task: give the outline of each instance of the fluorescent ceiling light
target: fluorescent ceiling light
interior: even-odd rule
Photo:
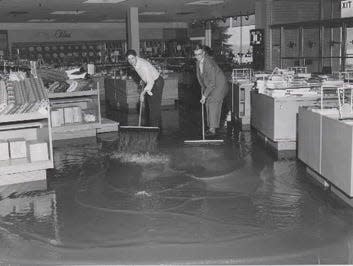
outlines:
[[[87,4],[113,4],[120,3],[128,0],[87,0],[82,3]]]
[[[123,19],[106,19],[102,20],[102,22],[124,22],[127,20]]]
[[[147,11],[139,13],[139,15],[163,15],[167,13],[164,11]]]
[[[56,15],[77,15],[85,13],[87,11],[83,11],[77,10],[75,11],[57,11],[51,12],[51,14]]]
[[[186,3],[186,5],[205,5],[209,6],[212,5],[216,5],[224,3],[224,0],[201,0],[197,1]]]
[[[32,19],[28,20],[28,22],[52,22],[56,20],[54,19]]]

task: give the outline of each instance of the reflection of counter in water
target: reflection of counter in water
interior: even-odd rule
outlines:
[[[8,230],[16,234],[22,234],[31,236],[37,239],[44,239],[44,238],[52,243],[57,243],[59,240],[59,234],[57,220],[57,204],[55,191],[48,191],[46,179],[45,180],[37,181],[0,187],[0,194],[2,199],[0,202],[0,222],[2,227],[7,227],[8,224],[9,226]],[[20,233],[16,231],[20,229]]]

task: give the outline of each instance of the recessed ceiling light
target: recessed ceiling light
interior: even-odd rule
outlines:
[[[147,11],[139,13],[139,15],[163,15],[167,13],[164,11]]]
[[[87,0],[82,3],[87,4],[113,4],[120,3],[128,0]]]
[[[29,13],[26,11],[11,11],[8,13],[15,16],[20,15],[24,15]]]
[[[54,19],[32,19],[28,20],[28,22],[52,22],[56,20]]]
[[[195,12],[176,12],[177,15],[188,15],[195,14]]]
[[[85,13],[87,11],[83,11],[77,10],[75,11],[57,11],[51,12],[51,14],[56,15],[77,15]]]
[[[186,5],[205,5],[209,6],[212,5],[216,5],[224,3],[224,0],[199,0],[197,1],[186,3]]]
[[[121,23],[127,21],[124,19],[105,19],[101,21],[104,22],[120,22]]]

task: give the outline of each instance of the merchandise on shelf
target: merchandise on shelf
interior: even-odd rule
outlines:
[[[8,142],[4,140],[0,140],[0,161],[5,160],[9,160],[10,156],[9,155],[9,147]]]
[[[0,161],[12,159],[12,160],[17,159],[24,159],[28,158],[31,162],[38,161],[44,161],[49,160],[48,143],[44,141],[34,140],[26,140],[23,138],[18,138],[14,139],[0,140]]]

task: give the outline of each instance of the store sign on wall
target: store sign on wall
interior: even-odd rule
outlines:
[[[353,17],[353,0],[342,0],[341,3],[341,15],[342,19],[344,17]]]
[[[55,35],[54,33],[55,38],[60,39],[67,38],[71,38],[72,33],[65,30],[59,30],[61,29],[57,30],[56,29]]]

